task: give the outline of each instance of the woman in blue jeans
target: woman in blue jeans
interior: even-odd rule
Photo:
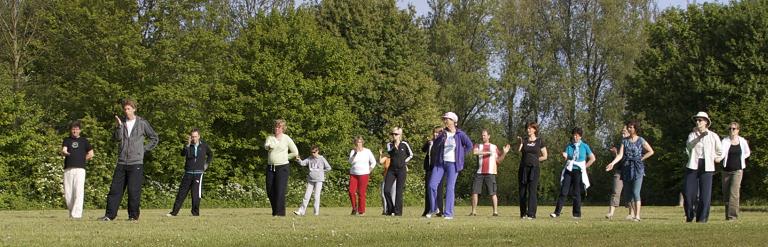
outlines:
[[[613,161],[606,166],[606,171],[612,170],[615,164],[624,159],[621,171],[621,179],[623,182],[623,197],[628,204],[630,209],[633,221],[640,221],[640,217],[641,199],[640,194],[643,178],[645,174],[645,166],[643,161],[653,155],[654,151],[648,142],[638,135],[639,130],[639,123],[636,121],[628,121],[625,126],[630,136],[623,139],[617,155]]]
[[[449,112],[443,115],[443,122],[445,127],[439,135],[433,140],[433,144],[430,153],[430,159],[434,165],[429,183],[430,213],[425,216],[429,219],[436,211],[436,197],[438,185],[443,177],[443,173],[447,174],[446,185],[446,202],[444,206],[445,211],[443,214],[444,218],[448,220],[453,219],[454,212],[453,212],[455,197],[455,184],[458,174],[464,167],[464,160],[465,154],[471,152],[473,144],[467,135],[456,126],[459,117],[454,112]]]

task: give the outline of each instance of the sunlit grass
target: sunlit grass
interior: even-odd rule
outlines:
[[[187,208],[177,217],[166,217],[167,210],[142,210],[140,222],[128,222],[125,210],[121,210],[117,220],[110,222],[100,222],[95,219],[103,214],[103,210],[87,210],[82,220],[68,220],[66,210],[28,211],[0,211],[2,231],[0,245],[29,246],[256,246],[274,245],[283,246],[418,246],[519,246],[594,246],[617,245],[691,246],[696,245],[725,246],[765,246],[768,242],[768,214],[761,210],[743,212],[739,221],[723,221],[723,207],[713,207],[709,224],[685,224],[681,207],[644,207],[642,222],[625,221],[620,213],[612,220],[604,219],[606,207],[584,207],[581,220],[571,218],[568,206],[560,218],[552,219],[547,215],[553,210],[551,206],[539,207],[539,219],[528,221],[519,219],[517,207],[500,207],[500,217],[492,217],[490,207],[485,206],[478,209],[479,216],[469,217],[469,207],[457,207],[455,220],[421,218],[421,207],[407,207],[403,217],[390,217],[378,215],[380,207],[370,207],[366,216],[350,216],[348,208],[321,208],[321,216],[302,216],[272,217],[269,208],[216,209],[202,209],[202,217],[191,217]]]

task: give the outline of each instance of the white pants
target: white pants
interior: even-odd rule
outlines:
[[[69,211],[70,217],[75,218],[81,218],[83,211],[84,192],[85,176],[85,169],[81,168],[68,168],[64,170],[63,180],[64,198]]]
[[[380,187],[380,195],[382,199],[382,205],[383,209],[382,214],[386,214],[387,209],[387,205],[388,203],[385,196],[384,190],[385,186],[385,182],[383,180]],[[396,194],[396,190],[395,190],[397,183],[395,180],[392,184],[392,189],[390,194],[391,198],[395,198]]]
[[[314,215],[319,215],[320,201],[320,197],[322,189],[323,182],[308,182],[306,190],[301,207],[298,209],[299,215],[304,215],[306,211],[307,206],[310,200],[310,196],[314,193]]]

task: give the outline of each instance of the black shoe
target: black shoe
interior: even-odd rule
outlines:
[[[101,217],[97,218],[98,221],[111,221],[112,219],[106,216]]]

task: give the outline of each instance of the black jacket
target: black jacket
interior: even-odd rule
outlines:
[[[197,157],[195,154],[194,144],[186,145],[181,151],[181,155],[185,157],[185,171],[203,171],[207,169],[208,165],[212,162],[213,158],[213,153],[209,146],[201,141],[197,148]]]
[[[413,153],[408,143],[404,141],[401,141],[398,147],[394,147],[394,143],[391,142],[387,143],[387,152],[390,158],[390,170],[394,170],[405,169],[408,163],[413,156]]]

